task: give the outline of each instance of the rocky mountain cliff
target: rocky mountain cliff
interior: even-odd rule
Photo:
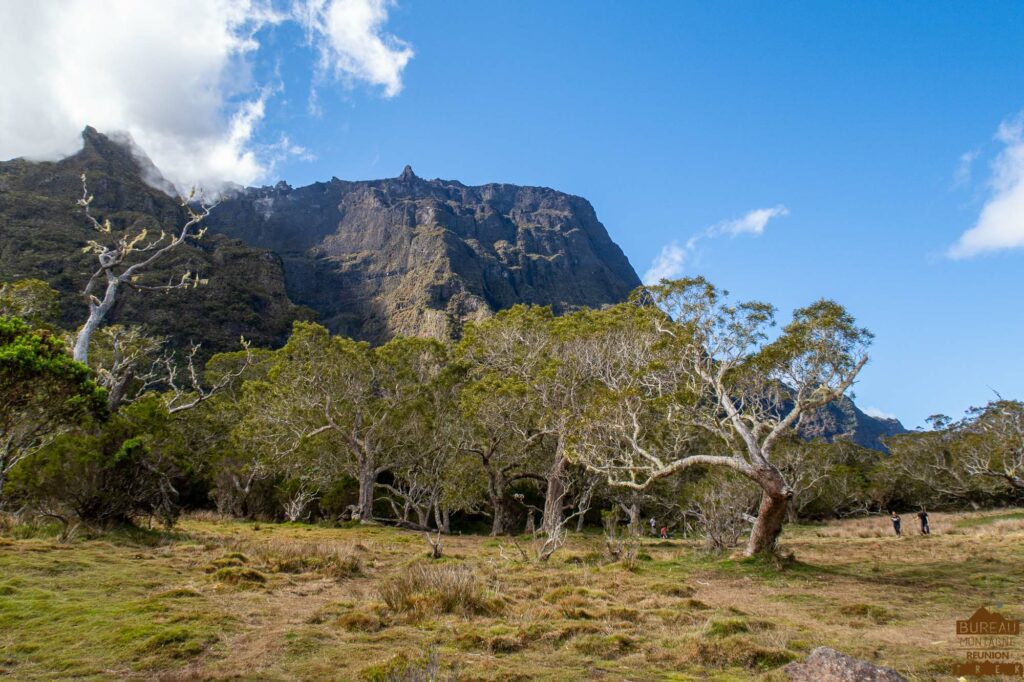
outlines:
[[[464,323],[518,303],[550,305],[558,312],[622,301],[641,282],[586,200],[545,188],[497,184],[472,187],[453,181],[420,179],[408,167],[398,178],[353,182],[336,179],[295,189],[282,182],[273,187],[239,188],[227,194],[208,219],[210,234],[187,245],[146,277],[152,283],[163,283],[187,269],[210,279],[209,286],[157,295],[125,291],[110,320],[135,323],[177,340],[201,342],[207,352],[237,349],[240,334],[262,347],[282,344],[294,319],[317,319],[336,333],[379,342],[399,333],[456,338]],[[140,151],[87,127],[82,151],[56,163],[15,160],[0,163],[0,282],[37,276],[61,291],[65,327],[74,328],[84,320],[86,309],[79,295],[95,265],[79,248],[93,236],[75,200],[81,195],[80,174],[87,174],[96,214],[110,218],[116,229],[167,228],[184,220],[180,205],[160,189],[159,173]],[[871,418],[846,399],[821,411],[804,430],[804,437],[833,439],[845,434],[864,447],[885,449],[879,438],[905,431],[898,421]]]
[[[288,185],[241,190],[220,203],[209,219],[211,229],[277,253],[283,258],[288,292],[293,301],[319,311],[322,322],[334,332],[378,342],[398,334],[454,338],[460,334],[463,323],[519,303],[551,305],[556,312],[623,301],[641,282],[623,253],[611,239],[587,200],[545,188],[498,184],[470,187],[454,181],[420,179],[408,166],[398,178],[350,183],[338,179],[294,189]]]
[[[19,159],[0,163],[0,282],[32,277],[47,281],[60,292],[64,327],[75,328],[84,321],[87,311],[80,293],[95,268],[95,257],[80,250],[86,241],[95,237],[76,202],[82,192],[80,175],[86,172],[90,192],[94,194],[93,213],[110,219],[115,230],[130,228],[135,233],[146,227],[154,234],[181,224],[185,217],[178,202],[144,181],[155,179],[157,171],[138,151],[88,128],[83,133],[83,150],[58,162],[31,162]],[[209,235],[186,245],[145,276],[143,283],[163,284],[187,270],[211,277],[209,285],[193,290],[144,295],[125,289],[109,320],[144,324],[152,331],[183,343],[194,341],[202,344],[206,353],[238,349],[242,334],[259,346],[278,345],[285,341],[293,320],[313,318],[316,314],[291,302],[286,293],[281,259],[269,250],[250,247],[243,242],[220,235]]]
[[[848,438],[853,442],[863,447],[884,452],[889,451],[883,442],[883,438],[908,432],[898,419],[873,417],[860,410],[849,397],[844,397],[818,410],[813,417],[805,422],[800,430],[800,435],[808,439],[821,438],[831,442],[838,438]]]

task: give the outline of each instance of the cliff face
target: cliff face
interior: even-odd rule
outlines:
[[[428,335],[440,338],[458,336],[463,323],[520,302],[552,306],[556,312],[623,301],[640,282],[622,251],[611,240],[587,200],[548,189],[499,184],[470,187],[454,181],[422,180],[407,167],[399,178],[361,182],[331,181],[294,189],[283,183],[271,188],[246,189],[223,201],[209,218],[211,229],[276,252],[283,258],[289,294],[294,301],[319,311],[323,323],[335,332],[378,342],[396,334]]]
[[[840,438],[847,438],[858,445],[866,448],[888,453],[888,448],[884,445],[883,438],[908,432],[899,420],[873,417],[860,410],[849,397],[844,396],[838,400],[820,409],[801,426],[800,435],[808,439],[820,438],[830,442]]]
[[[76,201],[82,194],[80,175],[86,172],[95,215],[110,219],[115,230],[148,228],[151,234],[183,224],[183,212],[177,201],[150,186],[144,179],[157,180],[158,171],[138,151],[88,128],[83,134],[84,145],[81,152],[55,163],[37,163],[18,159],[0,163],[0,282],[32,277],[47,281],[60,292],[64,327],[75,328],[83,322],[88,309],[80,294],[95,268],[95,257],[80,250],[86,241],[95,237]],[[202,343],[205,353],[238,349],[241,335],[262,346],[283,344],[294,319],[313,317],[313,312],[298,307],[287,298],[281,260],[275,254],[220,235],[208,235],[183,246],[145,275],[142,284],[164,284],[187,270],[210,278],[209,285],[186,291],[142,294],[125,288],[109,321],[143,324],[155,333],[172,337],[179,344],[191,341]]]
[[[336,333],[378,342],[398,334],[458,337],[464,323],[518,303],[551,305],[556,312],[620,302],[641,282],[586,200],[545,188],[492,184],[473,188],[454,181],[423,180],[407,168],[398,178],[350,183],[336,179],[295,189],[282,182],[273,187],[238,189],[223,199],[206,221],[211,233],[179,250],[146,276],[146,283],[163,284],[187,270],[209,278],[208,286],[158,295],[124,291],[109,321],[141,324],[180,343],[201,342],[207,352],[237,349],[242,334],[259,346],[282,345],[294,320],[316,318]],[[87,128],[82,151],[57,163],[0,162],[0,282],[36,276],[62,292],[63,325],[74,329],[85,319],[86,307],[79,294],[94,269],[94,259],[79,249],[94,236],[75,201],[81,194],[80,174],[87,173],[95,214],[110,218],[116,229],[160,231],[183,223],[184,215],[177,202],[159,189],[159,173],[141,152]],[[805,438],[849,438],[863,446],[884,451],[882,437],[906,431],[898,421],[871,418],[845,398],[819,411],[801,430]]]

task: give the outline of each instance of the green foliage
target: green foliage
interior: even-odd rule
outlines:
[[[86,414],[102,415],[105,404],[104,392],[94,382],[88,368],[72,359],[68,354],[59,338],[46,331],[32,331],[20,318],[0,317],[0,391],[4,396],[4,426],[13,422],[7,421],[8,410],[24,409],[28,405],[43,402],[49,402],[51,412],[70,418]]]
[[[180,511],[178,490],[188,471],[187,461],[170,419],[158,398],[153,396],[132,404],[103,423],[89,428],[61,435],[46,446],[22,460],[11,474],[10,486],[14,495],[22,501],[49,513],[77,518],[88,523],[108,525],[131,522],[136,516],[152,516],[171,526]]]
[[[85,171],[95,195],[93,209],[110,221],[114,235],[147,231],[154,236],[167,227],[181,224],[186,214],[174,199],[145,183],[129,154],[115,145],[92,138],[81,152],[56,164],[4,165],[4,200],[0,207],[0,281],[28,276],[43,281],[60,293],[60,328],[74,331],[84,320],[87,311],[80,296],[95,268],[95,256],[82,252],[89,225],[80,210],[73,208],[82,191],[80,176]],[[209,235],[200,242],[183,244],[181,250],[156,263],[140,283],[157,285],[178,280],[186,270],[210,279],[209,287],[165,292],[156,306],[150,293],[126,289],[120,295],[115,320],[124,325],[143,325],[155,335],[169,337],[175,346],[185,346],[191,339],[202,344],[203,354],[236,348],[240,334],[258,345],[282,344],[294,319],[313,319],[314,311],[293,304],[288,298],[280,260],[242,242],[219,235]]]
[[[0,317],[0,433],[5,434],[0,446],[0,503],[3,499],[6,478],[18,463],[35,452],[59,434],[90,420],[105,418],[107,409],[106,394],[94,381],[89,369],[71,358],[58,338],[48,331],[31,329],[19,318]]]
[[[56,325],[60,314],[59,301],[59,293],[42,280],[29,278],[7,283],[0,284],[0,316],[21,318],[31,326],[51,328]]]
[[[983,407],[970,408],[962,419],[955,421],[942,415],[936,415],[931,418],[934,429],[895,436],[886,440],[892,456],[881,472],[893,505],[905,508],[919,506],[941,507],[974,506],[1011,503],[1024,497],[1024,402],[998,399]]]

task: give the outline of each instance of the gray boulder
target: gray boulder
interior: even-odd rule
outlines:
[[[906,682],[905,678],[891,668],[876,666],[870,663],[856,659],[826,647],[815,648],[805,661],[801,663],[793,662],[784,667],[784,671],[793,682]]]

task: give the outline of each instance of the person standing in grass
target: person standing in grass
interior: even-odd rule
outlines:
[[[656,519],[652,516],[649,521],[651,536],[655,537],[657,536],[656,525]]]
[[[921,533],[924,535],[929,535],[930,533],[929,518],[928,514],[923,507],[918,513],[918,517],[920,521]]]
[[[901,520],[898,514],[892,509],[890,519],[892,523],[897,537],[901,537]]]

